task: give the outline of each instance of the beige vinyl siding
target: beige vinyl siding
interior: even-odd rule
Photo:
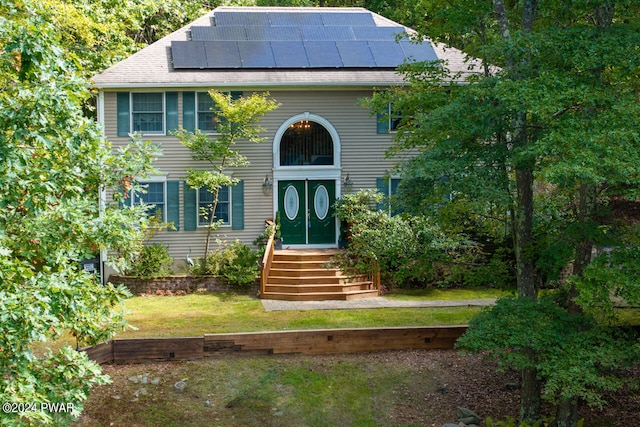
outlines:
[[[244,230],[234,230],[230,227],[221,227],[215,237],[229,241],[237,238],[249,245],[264,229],[265,220],[273,218],[273,196],[265,196],[262,191],[262,184],[266,174],[273,180],[273,139],[279,127],[291,117],[307,112],[323,117],[333,125],[340,136],[342,180],[348,173],[354,184],[353,191],[363,188],[376,188],[376,178],[382,177],[395,163],[385,158],[384,151],[391,143],[392,134],[382,135],[376,133],[376,116],[357,103],[360,99],[371,95],[372,91],[358,90],[337,90],[331,91],[307,90],[285,91],[271,90],[271,97],[281,104],[280,108],[266,115],[261,124],[266,130],[264,134],[266,140],[261,144],[242,143],[238,147],[250,162],[249,168],[229,169],[235,178],[244,180]],[[152,240],[162,242],[169,247],[171,255],[177,262],[183,264],[190,247],[192,258],[202,257],[207,228],[200,228],[194,231],[184,231],[183,186],[187,167],[206,168],[206,163],[192,161],[190,152],[173,136],[148,136],[151,140],[161,145],[163,154],[156,163],[159,173],[166,176],[167,181],[180,181],[180,232],[163,231],[157,234]],[[129,138],[117,136],[116,92],[107,92],[104,97],[105,131],[107,138],[116,147],[127,143]],[[182,124],[182,95],[179,99],[179,123]],[[201,88],[193,91],[206,90]]]

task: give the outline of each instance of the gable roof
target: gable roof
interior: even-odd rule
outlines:
[[[404,83],[402,77],[394,70],[405,61],[425,61],[446,59],[452,72],[471,72],[462,52],[427,40],[420,44],[412,43],[407,36],[412,30],[388,19],[362,8],[250,7],[219,7],[190,24],[152,44],[94,77],[93,84],[99,88],[188,87],[208,86],[229,87],[265,87],[384,86]]]

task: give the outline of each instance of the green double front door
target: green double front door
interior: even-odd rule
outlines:
[[[281,232],[284,245],[297,244],[336,244],[336,223],[333,211],[333,205],[335,201],[335,181],[329,180],[291,180],[289,181],[279,181],[278,188],[278,208],[280,212]]]

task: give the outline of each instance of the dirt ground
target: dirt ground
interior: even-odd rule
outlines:
[[[341,363],[357,364],[361,366],[377,366],[384,370],[401,366],[408,373],[407,379],[400,382],[380,398],[385,400],[385,423],[372,425],[441,427],[443,423],[457,423],[456,414],[457,407],[466,407],[478,413],[482,418],[491,417],[495,420],[503,420],[507,417],[517,417],[519,393],[518,386],[519,380],[516,372],[497,373],[495,362],[486,360],[479,356],[465,355],[452,351],[435,351],[418,350],[382,352],[352,355],[308,356],[224,356],[237,357],[238,366],[254,361],[242,357],[266,357],[266,364],[275,361],[284,367],[289,363],[297,363],[301,358],[312,366],[329,366]],[[172,422],[162,423],[151,420],[164,418],[149,418],[149,404],[143,397],[128,399],[125,394],[140,384],[131,384],[130,377],[140,372],[147,372],[150,378],[161,377],[170,387],[179,375],[186,375],[184,369],[189,369],[193,372],[199,369],[212,370],[211,361],[198,361],[180,367],[167,363],[136,365],[106,366],[105,370],[112,378],[115,383],[95,389],[77,426],[123,426],[117,418],[110,418],[107,414],[119,411],[140,412],[140,417],[119,418],[128,425],[144,426],[153,425],[170,426]],[[584,409],[580,416],[585,419],[585,427],[630,426],[639,424],[638,417],[640,413],[640,393],[626,390],[607,396],[608,406],[600,410]],[[243,425],[242,414],[237,412],[231,417],[214,418],[222,425]],[[282,420],[265,422],[256,414],[255,419],[262,425],[288,425]],[[200,425],[197,421],[188,421],[186,417],[184,425]],[[166,395],[176,400],[175,393],[166,390]],[[160,395],[146,400],[164,399]],[[220,405],[223,414],[225,405]],[[636,371],[633,376],[640,378]],[[183,407],[173,408],[180,411]],[[206,423],[201,425],[217,425]]]

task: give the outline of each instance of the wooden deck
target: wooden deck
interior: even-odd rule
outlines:
[[[337,249],[315,250],[289,250],[274,251],[269,267],[263,273],[263,289],[261,293],[261,298],[268,299],[298,301],[347,300],[378,296],[378,290],[370,276],[347,276],[339,269],[331,266],[332,257],[339,251]]]

